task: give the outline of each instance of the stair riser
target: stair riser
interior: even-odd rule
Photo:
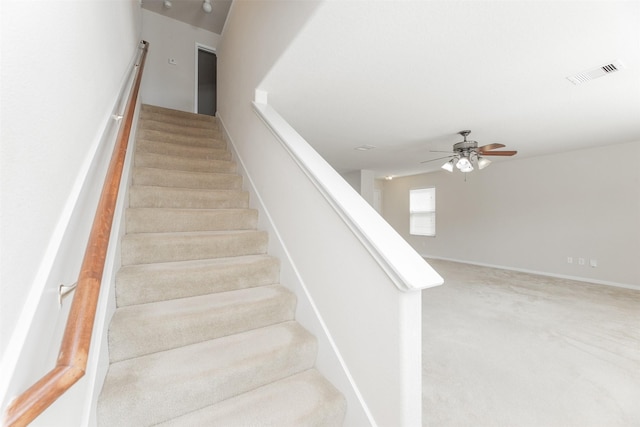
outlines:
[[[98,419],[101,426],[135,426],[152,425],[207,406],[280,379],[311,368],[315,361],[317,345],[314,337],[300,327],[290,328],[287,323],[230,336],[189,346],[111,364],[98,405]],[[265,334],[266,328],[277,333]]]
[[[131,234],[124,237],[122,243],[122,264],[125,265],[180,261],[194,259],[202,259],[261,254],[266,252],[267,244],[267,233],[259,231],[251,232],[224,234],[187,233],[167,234]]]
[[[225,173],[234,173],[236,170],[236,163],[224,160],[212,160],[171,156],[160,154],[137,152],[134,160],[135,166],[142,167],[156,168],[174,170],[180,170],[194,172]]]
[[[153,130],[139,129],[137,132],[137,138],[159,142],[165,142],[190,146],[221,149],[226,149],[226,142],[221,139],[213,137],[196,137],[178,134],[174,134]]]
[[[183,298],[214,293],[230,291],[278,283],[279,276],[279,264],[277,259],[269,257],[258,257],[246,262],[227,263],[211,261],[205,264],[196,262],[156,264],[152,266],[130,266],[120,270],[116,279],[116,299],[118,307],[154,302],[163,300]]]
[[[142,107],[142,115],[145,119],[147,114],[156,114],[161,116],[164,118],[171,118],[169,117],[178,118],[184,120],[191,120],[204,122],[209,123],[217,123],[216,117],[207,115],[193,113],[177,110],[144,104]]]
[[[339,391],[320,374],[314,368],[260,388],[171,420],[156,425],[156,427],[211,426],[260,426],[264,425],[275,426],[307,426],[342,427],[346,410],[346,401]],[[268,401],[269,405],[264,404]]]
[[[247,192],[227,190],[212,191],[204,190],[196,190],[180,188],[157,187],[151,186],[134,186],[130,188],[129,197],[129,207],[138,208],[154,207],[161,208],[207,209],[228,208],[247,208],[249,205],[249,196]]]
[[[241,177],[237,175],[227,174],[210,174],[167,170],[150,168],[134,168],[133,181],[134,186],[135,185],[169,187],[178,188],[204,189],[211,190],[240,190],[242,185]]]
[[[142,209],[128,209],[126,213],[126,233],[167,232],[201,231],[236,230],[248,230],[256,228],[258,217],[257,211],[248,209],[238,210],[188,210],[160,209],[156,208]]]
[[[148,305],[127,307],[116,310],[109,329],[109,343],[111,363],[209,340],[292,320],[295,312],[296,299],[294,295],[278,285],[230,292],[169,301]]]
[[[182,157],[217,160],[231,160],[232,157],[231,152],[226,149],[220,149],[203,147],[191,146],[166,142],[160,142],[141,139],[138,139],[136,143],[136,155],[139,153],[151,153]]]
[[[217,125],[213,124],[209,128],[197,127],[193,127],[186,123],[167,123],[163,121],[151,120],[144,120],[140,122],[139,129],[161,131],[176,134],[200,137],[215,137],[220,139],[221,135],[220,131],[218,129]]]

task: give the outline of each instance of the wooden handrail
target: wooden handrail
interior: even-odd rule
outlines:
[[[95,216],[81,268],[75,295],[70,309],[57,361],[56,366],[22,394],[12,401],[5,414],[4,425],[13,427],[26,426],[47,408],[85,374],[104,266],[129,138],[149,42],[142,41],[140,61],[136,66],[137,72],[124,114],[124,121],[118,132],[116,143],[110,162]]]

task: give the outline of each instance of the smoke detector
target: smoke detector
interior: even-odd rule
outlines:
[[[566,78],[571,82],[576,85],[581,84],[594,79],[605,76],[612,73],[616,72],[624,68],[624,66],[620,60],[616,60],[616,61],[593,68],[568,77]]]

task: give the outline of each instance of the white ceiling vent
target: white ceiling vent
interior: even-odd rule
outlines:
[[[354,148],[354,150],[361,151],[366,151],[371,150],[377,148],[376,146],[366,144],[366,145],[359,146]]]
[[[567,79],[576,85],[616,72],[624,68],[624,65],[618,60],[611,63],[602,65],[598,67],[581,72],[572,76],[567,77]]]

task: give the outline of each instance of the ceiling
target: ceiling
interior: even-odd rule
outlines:
[[[163,4],[165,0],[141,0],[142,8],[168,17],[212,32],[217,34],[221,34],[232,2],[232,0],[211,0],[212,9],[212,13],[205,13],[202,8],[203,0],[171,0],[172,8],[165,8]]]
[[[377,177],[407,175],[437,170],[445,161],[419,162],[444,156],[430,150],[446,150],[462,139],[456,132],[471,128],[470,138],[480,144],[501,143],[520,153],[512,158],[496,158],[496,162],[640,140],[640,1],[327,1],[322,4],[261,84],[261,88],[269,92],[269,103],[341,173],[364,169],[374,170]],[[625,69],[579,85],[572,84],[566,77],[617,60],[623,62]],[[359,151],[353,148],[364,145],[376,146],[373,150]]]

